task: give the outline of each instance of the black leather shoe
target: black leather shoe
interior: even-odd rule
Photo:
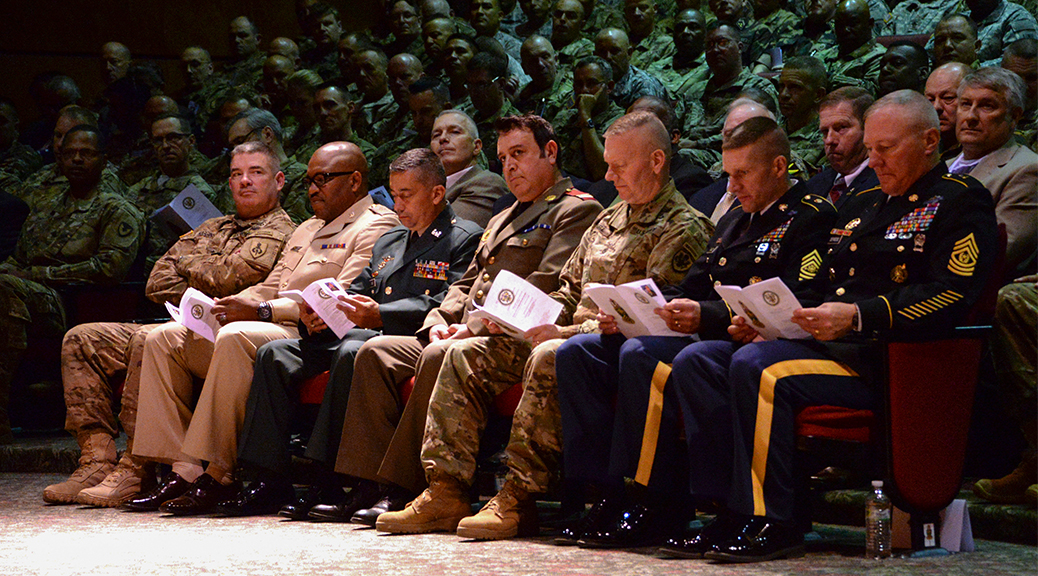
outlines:
[[[310,509],[308,517],[311,521],[320,522],[330,522],[349,523],[356,512],[362,509],[370,508],[378,501],[380,492],[379,484],[371,481],[362,481],[346,495],[345,499],[335,504],[318,504]]]
[[[208,474],[202,474],[192,485],[190,490],[181,496],[166,502],[159,507],[159,511],[176,516],[186,516],[208,514],[215,512],[217,504],[234,498],[241,489],[240,483],[236,482],[226,486],[221,484]]]
[[[735,529],[740,527],[730,515],[721,515],[716,518],[697,533],[690,537],[673,538],[668,540],[657,550],[662,556],[675,558],[696,559],[702,559],[705,553],[714,549],[715,545],[726,541],[735,536]]]
[[[633,548],[659,545],[682,531],[682,523],[677,520],[674,513],[661,507],[651,507],[641,504],[635,504],[622,512],[615,524],[604,529],[587,533],[579,542],[579,546],[587,548]]]
[[[308,520],[310,510],[315,506],[321,504],[331,504],[341,500],[346,496],[340,486],[318,486],[314,485],[309,487],[304,495],[282,506],[278,513],[280,517],[296,520]]]
[[[763,517],[752,517],[741,527],[732,538],[722,543],[715,545],[714,549],[705,553],[704,558],[725,562],[743,563],[767,561],[784,558],[800,557],[804,555],[803,533],[792,526],[771,521]]]
[[[358,510],[351,518],[351,523],[374,527],[379,515],[386,512],[403,510],[407,504],[413,500],[417,496],[401,488],[390,488],[385,490],[382,498],[370,508]]]
[[[282,480],[258,480],[242,491],[232,500],[219,503],[217,507],[217,512],[226,516],[233,516],[237,517],[246,516],[268,515],[277,513],[284,504],[293,500],[295,494],[292,485]]]
[[[554,544],[562,546],[576,546],[588,534],[603,530],[617,521],[619,515],[623,510],[620,500],[615,498],[606,498],[594,504],[586,514],[570,526],[563,528],[554,539]]]
[[[192,484],[174,472],[169,472],[158,485],[148,492],[124,503],[122,507],[127,510],[138,512],[153,512],[158,510],[161,505],[184,494],[191,488]]]

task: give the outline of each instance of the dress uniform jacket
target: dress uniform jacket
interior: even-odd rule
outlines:
[[[879,186],[879,182],[873,169],[866,166],[854,179],[846,191],[842,193],[834,204],[838,211],[842,211],[845,205],[854,197],[864,192],[873,190]],[[809,192],[822,197],[828,197],[838,177],[843,177],[830,166],[827,166],[807,182]]]

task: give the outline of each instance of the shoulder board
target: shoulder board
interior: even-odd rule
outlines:
[[[970,176],[965,174],[955,174],[949,173],[942,176],[942,179],[953,182],[957,183],[965,187],[968,187],[972,184],[968,181],[973,179]]]
[[[587,193],[581,191],[575,188],[571,188],[565,192],[565,196],[566,195],[578,198],[582,200],[594,200],[593,196]]]

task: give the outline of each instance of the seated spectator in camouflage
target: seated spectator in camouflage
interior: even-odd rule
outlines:
[[[270,111],[279,117],[287,116],[288,101],[287,90],[287,78],[293,74],[296,70],[295,64],[289,58],[278,55],[271,55],[265,60],[263,68],[263,92],[257,97],[261,107]]]
[[[924,95],[933,104],[938,116],[941,134],[941,141],[940,150],[943,158],[948,159],[958,155],[961,150],[956,136],[957,92],[960,81],[970,70],[968,66],[959,62],[949,62],[936,68],[929,76],[924,88]]]
[[[387,71],[388,62],[385,54],[378,49],[366,49],[357,52],[353,57],[353,69],[355,76],[350,80],[357,85],[358,100],[353,115],[353,128],[359,137],[369,141],[376,141],[375,126],[377,122],[390,116],[395,105],[393,95],[389,89]]]
[[[429,146],[442,162],[446,175],[446,197],[454,211],[459,217],[485,227],[491,216],[495,202],[509,191],[502,177],[477,165],[477,160],[483,147],[479,132],[473,119],[463,112],[456,110],[447,110],[440,113],[434,122]]]
[[[153,148],[158,167],[153,173],[132,186],[125,197],[147,218],[147,234],[141,248],[144,258],[144,268],[137,280],[146,278],[157,260],[176,242],[183,230],[174,230],[167,225],[150,219],[154,212],[170,202],[188,186],[193,185],[212,202],[218,201],[215,192],[190,165],[191,154],[194,150],[195,140],[189,120],[185,117],[169,114],[158,117],[150,127],[150,144]]]
[[[630,63],[631,48],[627,34],[618,28],[607,28],[598,33],[595,38],[595,55],[606,60],[612,67],[614,84],[611,95],[611,99],[622,108],[629,106],[639,97],[647,95],[659,97],[666,97],[666,89],[659,80]]]
[[[451,4],[446,0],[417,0],[416,4],[420,14],[422,23],[438,18],[454,18],[454,10]]]
[[[474,39],[470,36],[459,34],[454,34],[448,39],[445,50],[444,65],[445,78],[449,86],[451,99],[456,108],[472,111],[466,84],[467,70],[468,63],[478,51]]]
[[[981,182],[993,195],[998,223],[1005,225],[1008,238],[1005,257],[1009,280],[1034,271],[1034,255],[1038,246],[1038,154],[1014,140],[1013,133],[1023,112],[1025,89],[1023,82],[1017,74],[999,67],[983,67],[966,75],[959,84],[956,134],[963,153],[948,162],[949,173],[968,174]]]
[[[572,78],[563,76],[559,68],[555,50],[547,38],[537,35],[532,35],[524,41],[521,50],[521,57],[523,69],[532,80],[519,92],[514,105],[520,112],[534,114],[540,116],[552,124],[558,112],[564,107],[572,89]]]
[[[153,175],[158,168],[158,161],[156,152],[151,143],[151,127],[155,120],[161,116],[182,114],[180,106],[169,96],[160,95],[151,97],[145,104],[138,118],[143,132],[122,159],[118,166],[118,173],[121,180],[127,187],[131,187],[145,178]],[[192,146],[192,156],[189,161],[193,168],[197,170],[206,167],[211,160],[196,152]]]
[[[298,149],[310,147],[319,140],[319,128],[317,124],[317,117],[313,107],[313,102],[316,90],[323,82],[320,76],[309,70],[299,70],[286,79],[286,90],[288,101],[288,109],[290,114],[286,119],[294,122],[284,129],[285,139],[284,143],[285,153],[294,158]]]
[[[832,23],[835,17],[837,0],[807,0],[802,29],[796,31],[800,34],[795,37],[787,55],[810,56],[817,56],[824,50],[830,49],[836,45],[836,39],[833,29]]]
[[[571,73],[577,62],[593,53],[595,44],[589,39],[583,36],[583,29],[587,14],[581,0],[557,0],[552,9],[552,23],[551,42],[556,51],[561,74],[566,75]]]
[[[30,175],[41,168],[43,164],[43,159],[37,152],[27,145],[18,141],[19,135],[18,129],[19,121],[18,113],[12,101],[0,96],[0,190],[10,191],[15,188]]]
[[[478,131],[485,140],[484,145],[487,150],[497,150],[497,132],[493,127],[498,119],[519,114],[505,94],[504,87],[509,79],[505,58],[485,52],[479,52],[467,64],[467,78],[466,83],[473,107],[472,116]],[[496,155],[488,156],[488,168],[493,172],[500,174],[501,164]]]
[[[951,62],[957,62],[972,66],[977,63],[977,50],[981,47],[977,35],[978,31],[975,23],[967,17],[960,14],[952,14],[943,18],[938,24],[934,31],[932,41],[932,52],[935,67]]]
[[[184,88],[176,98],[178,103],[183,106],[193,115],[194,125],[200,128],[205,128],[216,112],[229,87],[223,79],[214,73],[214,68],[209,52],[200,47],[193,46],[187,48],[182,52],[180,60],[184,81]]]
[[[223,67],[222,75],[231,86],[243,86],[252,90],[257,90],[261,80],[263,62],[266,56],[259,49],[261,37],[257,28],[251,20],[243,15],[232,20],[229,31],[234,59]]]
[[[215,116],[210,122],[199,145],[203,153],[212,159],[207,166],[200,170],[202,176],[215,190],[222,186],[229,175],[229,162],[227,142],[227,131],[232,120],[240,113],[253,108],[253,101],[237,89],[232,89],[228,96],[220,105]]]
[[[339,18],[339,13],[337,9],[322,2],[317,2],[310,7],[310,11],[306,19],[306,32],[308,37],[314,41],[314,47],[301,54],[302,66],[315,71],[323,77],[328,78],[332,77],[337,70],[338,57],[337,46],[343,31]]]
[[[148,73],[135,65],[128,74],[105,89],[105,106],[99,109],[98,124],[107,137],[106,154],[113,164],[119,165],[128,157],[133,155],[135,146],[145,141],[145,128],[141,126],[141,115],[147,102],[156,93],[146,77]]]
[[[21,137],[23,142],[39,152],[44,159],[44,163],[53,162],[55,158],[54,153],[48,146],[52,137],[54,126],[61,110],[67,106],[80,104],[81,93],[75,81],[68,76],[52,73],[44,73],[35,78],[30,88],[30,92],[35,103],[41,114],[41,118],[33,122],[23,133]]]
[[[875,92],[880,68],[880,61],[886,49],[873,39],[873,20],[870,14],[869,5],[863,0],[839,0],[833,23],[836,40],[836,46],[820,51],[815,55],[825,63],[829,74],[829,84],[832,89],[844,86],[858,86],[870,91]]]
[[[35,192],[26,200],[31,208],[13,255],[0,264],[0,304],[6,312],[0,321],[0,443],[10,442],[12,438],[8,413],[8,403],[11,381],[19,365],[31,334],[57,336],[65,331],[65,314],[61,298],[56,288],[75,282],[103,285],[116,285],[125,277],[137,253],[143,233],[143,216],[124,197],[104,191],[101,176],[105,163],[103,136],[96,126],[79,125],[72,128],[63,136],[59,158],[62,177]]]
[[[962,5],[962,0],[901,0],[892,8],[883,33],[887,35],[901,36],[910,35],[927,35],[931,34],[942,17],[949,13],[957,11],[958,7]]]
[[[537,35],[547,38],[551,36],[552,28],[551,12],[554,2],[550,0],[519,0],[518,5],[526,19],[515,28],[515,36],[521,39]]]
[[[1009,45],[1005,50],[1002,61],[1001,66],[1006,69],[1014,72],[1022,78],[1026,87],[1023,116],[1018,123],[1017,134],[1018,138],[1033,149],[1038,152],[1038,134],[1036,134],[1036,125],[1038,125],[1038,42],[1034,39],[1023,39]]]
[[[758,26],[753,16],[753,5],[752,0],[709,0],[708,4],[710,11],[716,19],[708,24],[712,25],[718,23],[727,23],[739,29],[742,44],[740,51],[744,65],[750,66],[756,59],[750,55],[750,49],[756,45],[755,38],[758,30]]]
[[[878,186],[878,179],[873,169],[868,166],[868,157],[864,142],[864,113],[874,101],[873,97],[863,89],[855,87],[844,87],[829,93],[822,101],[819,108],[819,129],[825,144],[825,155],[829,165],[806,183],[811,194],[828,198],[839,210],[848,204],[848,200],[860,193]]]
[[[247,142],[261,142],[278,158],[281,171],[285,178],[280,195],[280,204],[295,224],[300,223],[313,215],[309,200],[309,185],[307,179],[307,165],[287,156],[282,145],[283,132],[279,122],[269,111],[253,108],[241,113],[232,120],[228,130],[228,142],[232,149]],[[233,198],[227,185],[222,185],[223,193],[217,196],[222,200],[227,197]],[[218,206],[225,213],[230,213],[235,207],[225,202]]]
[[[61,365],[67,415],[65,428],[76,437],[81,449],[80,465],[67,481],[45,487],[43,498],[48,502],[113,507],[155,485],[154,469],[132,455],[143,349],[145,336],[160,324],[90,323],[73,327],[63,338]],[[234,213],[209,220],[179,239],[156,264],[149,277],[146,289],[147,297],[157,303],[169,302],[177,306],[187,288],[193,288],[215,298],[231,295],[264,279],[271,270],[293,228],[288,216],[278,207],[276,190],[247,193],[236,186]],[[120,423],[127,435],[127,448],[117,463],[114,443]],[[114,414],[112,399],[121,376],[123,381],[119,415]],[[255,143],[235,149],[236,157],[263,146]]]
[[[781,52],[787,51],[794,44],[800,28],[800,19],[791,12],[785,9],[786,4],[785,0],[753,0],[753,13],[756,21],[754,25],[753,44],[749,49],[753,72],[760,72],[769,71],[777,64],[776,57],[781,58]]]
[[[359,51],[376,48],[368,36],[358,33],[351,33],[342,37],[337,45],[338,55],[337,65],[339,76],[324,77],[325,81],[338,82],[351,93],[356,92],[356,86],[353,82],[357,75],[353,58]]]
[[[313,105],[316,113],[319,130],[319,144],[313,148],[301,148],[296,151],[295,159],[300,162],[304,159],[309,159],[318,147],[328,143],[339,141],[352,142],[360,148],[365,157],[372,158],[375,151],[375,146],[359,137],[355,133],[352,126],[352,120],[355,112],[356,106],[349,93],[343,88],[335,84],[326,83],[316,90]]]
[[[568,176],[591,182],[602,180],[605,176],[607,166],[603,158],[604,134],[613,121],[623,115],[623,109],[618,106],[611,97],[614,76],[609,62],[597,56],[591,56],[579,62],[574,70],[572,106],[561,111],[557,116],[554,125],[559,139],[558,166]]]
[[[429,147],[430,137],[435,119],[444,110],[451,107],[449,89],[439,78],[422,76],[408,87],[407,108],[410,118],[409,125],[390,139],[381,143],[374,156],[378,158],[395,158],[409,149]],[[388,164],[382,163],[377,167],[379,172],[372,171],[369,175],[369,180],[376,182],[388,182]]]
[[[405,131],[414,131],[407,102],[409,94],[408,87],[423,75],[423,67],[421,61],[414,55],[403,53],[394,56],[390,59],[386,71],[389,90],[392,96],[393,104],[388,114],[384,114],[381,118],[375,118],[373,138],[371,140],[380,144],[395,138]]]
[[[298,45],[292,39],[285,37],[278,37],[271,40],[268,46],[267,53],[268,57],[278,55],[287,58],[299,69],[302,63]]]
[[[624,24],[622,13],[609,2],[603,2],[592,0],[580,0],[583,6],[586,16],[581,34],[588,38],[594,38],[599,31],[606,28],[622,28]]]
[[[1006,47],[1020,39],[1038,39],[1038,25],[1035,14],[1019,4],[1008,0],[965,0],[965,4],[969,9],[969,16],[976,24],[981,45],[978,51],[978,59],[982,66],[998,65]]]
[[[384,52],[389,56],[404,53],[409,53],[420,58],[424,57],[423,50],[422,27],[417,4],[404,0],[398,0],[387,3],[387,25],[393,37],[384,45]]]
[[[503,16],[500,0],[472,0],[469,4],[469,23],[476,32],[477,37],[483,36],[495,39],[501,44],[507,54],[518,61],[520,57],[521,40],[501,29],[501,20]]]
[[[662,58],[648,67],[648,72],[661,80],[665,87],[678,102],[678,115],[684,115],[685,99],[693,95],[701,95],[709,74],[704,52],[706,32],[706,23],[703,14],[699,10],[687,9],[678,13],[673,20],[673,39],[676,50],[673,55]]]
[[[801,175],[804,180],[818,173],[821,168],[824,157],[823,143],[818,132],[818,105],[826,93],[826,69],[819,59],[811,57],[793,57],[786,61],[778,79],[779,93],[779,107],[784,119],[784,129],[787,134],[792,154],[800,158],[806,165],[809,174]]]
[[[623,12],[631,47],[630,64],[645,70],[659,60],[673,55],[676,50],[674,39],[657,26],[657,0],[623,0]]]
[[[426,75],[433,76],[439,76],[443,73],[445,66],[444,60],[447,40],[457,32],[457,26],[451,18],[435,18],[426,22],[422,27],[422,40],[425,52],[425,59],[427,60]]]
[[[891,44],[880,61],[880,70],[877,87],[877,98],[898,90],[907,89],[922,93],[924,89],[926,80],[930,72],[930,64],[929,57],[924,48],[911,41],[899,41]]]

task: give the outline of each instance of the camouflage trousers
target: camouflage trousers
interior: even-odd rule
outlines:
[[[1033,280],[1005,285],[999,292],[995,316],[992,349],[999,384],[1008,414],[1020,424],[1031,451],[1036,449],[1038,402],[1036,386],[1036,350],[1038,346],[1038,288]]]
[[[76,326],[69,330],[62,342],[61,370],[66,408],[66,429],[75,435],[85,431],[103,432],[117,437],[120,422],[129,439],[133,438],[136,419],[144,345],[147,334],[160,324],[143,325],[128,323],[90,323]],[[113,411],[114,390],[121,376],[124,380],[118,421]]]
[[[505,336],[468,338],[447,349],[430,401],[422,449],[422,462],[427,474],[433,470],[453,476],[467,483],[473,479],[481,436],[493,407],[495,397],[515,384],[522,383],[522,396],[514,415],[506,453],[509,471],[507,478],[532,493],[545,493],[558,469],[561,453],[561,427],[555,371],[555,352],[564,339],[550,340],[533,347],[527,342]]]

